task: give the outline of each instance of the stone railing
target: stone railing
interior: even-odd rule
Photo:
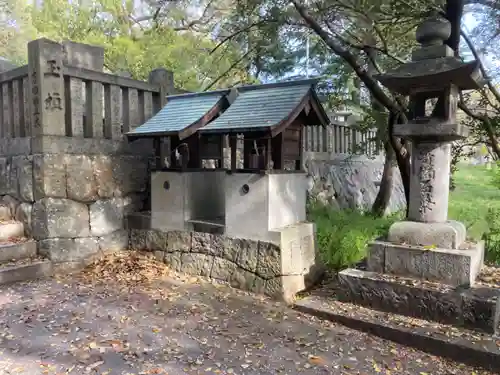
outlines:
[[[365,154],[371,156],[377,155],[381,152],[376,141],[376,130],[370,130],[362,131],[343,124],[332,122],[329,126],[325,127],[319,126],[311,126],[306,129],[304,139],[304,150],[307,152],[324,152],[332,154]]]
[[[80,138],[122,139],[124,133],[143,123],[157,112],[165,103],[165,97],[170,94],[176,94],[185,92],[174,88],[173,75],[164,69],[156,69],[151,72],[148,81],[142,81],[103,72],[104,56],[101,48],[69,42],[61,44],[45,39],[40,39],[28,43],[28,65],[0,73],[0,139],[18,138],[44,136],[58,136]]]
[[[29,96],[28,67],[27,65],[6,72],[0,73],[0,101],[1,105],[0,116],[0,138],[13,138],[29,136],[31,134],[30,119]]]

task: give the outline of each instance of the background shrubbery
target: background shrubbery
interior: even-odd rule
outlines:
[[[449,218],[461,221],[467,226],[469,238],[477,240],[484,239],[486,243],[486,257],[487,261],[500,264],[500,166],[494,167],[490,170],[483,166],[460,165],[458,170],[455,174],[455,188],[450,197]],[[366,254],[366,246],[369,241],[384,235],[391,224],[402,217],[402,213],[384,218],[376,218],[369,214],[364,214],[356,211],[338,210],[315,203],[311,203],[308,208],[308,213],[310,220],[316,222],[318,244],[323,260],[327,266],[335,270],[341,269],[354,265],[364,258]]]

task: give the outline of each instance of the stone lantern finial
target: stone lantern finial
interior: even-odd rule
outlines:
[[[416,40],[423,46],[442,45],[450,37],[451,33],[451,25],[449,21],[442,17],[438,15],[434,15],[433,17],[425,20],[417,27],[416,32]]]

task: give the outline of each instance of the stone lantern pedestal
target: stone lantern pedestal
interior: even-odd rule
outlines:
[[[447,219],[452,141],[468,137],[468,128],[456,122],[457,100],[459,90],[478,89],[482,83],[477,61],[465,63],[455,57],[453,51],[443,43],[450,36],[451,28],[448,21],[435,17],[426,21],[417,28],[417,41],[423,46],[412,53],[412,61],[378,77],[379,81],[391,91],[410,97],[412,117],[408,123],[395,125],[394,135],[410,140],[412,145],[409,211],[407,219],[393,224],[385,237],[368,244],[366,269],[348,269],[339,273],[341,288],[339,299],[395,313],[485,330],[489,332],[497,332],[500,310],[497,306],[497,289],[479,288],[475,286],[475,280],[483,265],[484,243],[467,241],[466,227],[460,222]]]

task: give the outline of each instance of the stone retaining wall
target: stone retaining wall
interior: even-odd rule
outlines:
[[[384,165],[384,159],[383,154],[372,159],[365,156],[310,152],[306,152],[304,165],[309,177],[309,192],[310,196],[326,204],[342,209],[370,210],[378,193]],[[395,212],[404,208],[406,203],[400,174],[396,165],[395,168],[394,183],[388,212]]]
[[[231,238],[221,235],[196,232],[185,232],[177,231],[165,232],[148,229],[131,229],[130,234],[129,246],[133,249],[153,251],[158,259],[170,265],[173,270],[189,274],[207,277],[217,281],[227,283],[236,288],[253,292],[292,302],[295,294],[309,284],[315,282],[322,272],[322,267],[306,267],[305,271],[299,270],[308,256],[301,255],[300,249],[293,248],[295,259],[294,265],[299,267],[294,270],[286,268],[288,254],[286,250],[272,243],[235,238]]]
[[[11,202],[17,219],[25,224],[26,235],[37,240],[39,253],[56,262],[79,262],[101,251],[128,248],[128,233],[125,228],[125,215],[143,209],[147,195],[151,149],[149,142],[142,141],[129,146],[123,141],[80,139],[65,137],[59,137],[50,139],[21,138],[1,141],[0,150],[4,150],[4,155],[0,157],[0,174],[5,177],[0,180],[0,195]]]

